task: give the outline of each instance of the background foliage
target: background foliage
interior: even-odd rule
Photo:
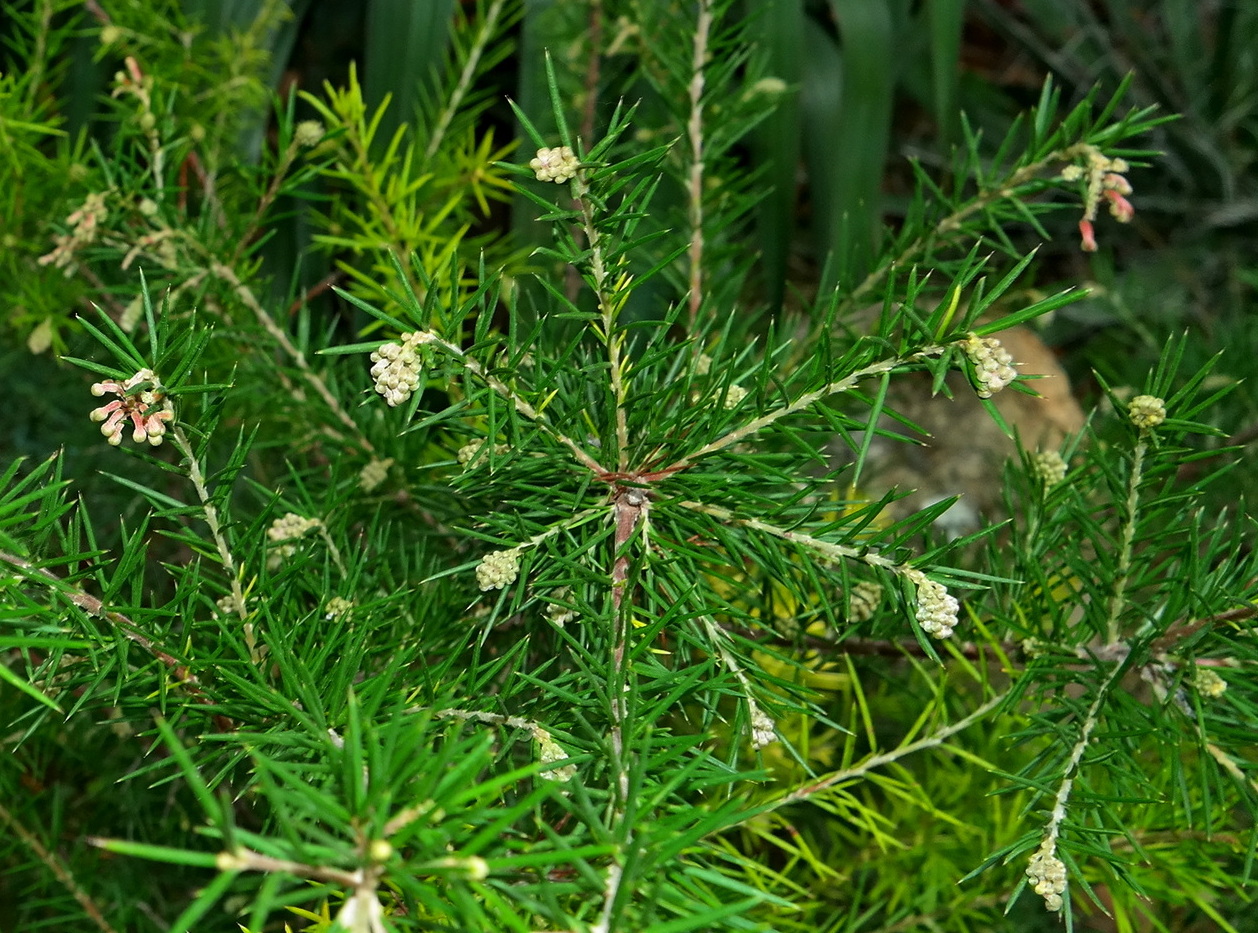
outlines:
[[[770,2],[105,3],[6,2],[0,104],[3,449],[0,509],[2,929],[329,929],[496,929],[1049,930],[1061,922],[1025,884],[1027,860],[1052,830],[1071,880],[1065,918],[1082,929],[1246,929],[1253,846],[1252,533],[1244,457],[1258,436],[1252,382],[1255,81],[1254,15],[1245,4]],[[1027,321],[1057,348],[1093,421],[1060,447],[1070,472],[1046,485],[1031,449],[1003,475],[1003,525],[950,541],[931,526],[950,502],[903,514],[879,488],[873,444],[909,431],[892,386],[971,393],[945,372],[975,373],[956,341]],[[150,365],[178,411],[162,448],[109,447],[87,417],[92,382],[128,378]],[[1080,188],[1058,178],[1083,143],[1132,162],[1134,222],[1097,221],[1099,252],[1079,251]],[[398,409],[372,394],[366,353],[416,332],[422,383]],[[917,623],[922,593],[921,571],[964,600],[956,638],[932,640]],[[543,184],[525,167],[538,148],[567,144],[583,158],[571,186]],[[1123,416],[1135,394],[1166,398],[1169,421],[1142,431]],[[502,550],[520,558],[517,578],[486,590],[483,557]],[[274,523],[291,513],[309,522],[287,539]]]

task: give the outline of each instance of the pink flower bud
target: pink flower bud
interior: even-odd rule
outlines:
[[[1096,252],[1098,248],[1092,221],[1085,219],[1079,222],[1079,230],[1082,238],[1081,249],[1087,252]]]
[[[1110,202],[1109,209],[1112,216],[1120,222],[1125,223],[1130,222],[1134,215],[1134,207],[1116,190],[1107,190],[1103,193]]]

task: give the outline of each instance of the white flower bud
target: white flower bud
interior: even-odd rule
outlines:
[[[1197,667],[1193,679],[1193,685],[1202,696],[1213,699],[1220,697],[1227,690],[1228,684],[1219,674],[1208,668]]]
[[[545,765],[567,760],[569,755],[553,738],[546,729],[536,728],[535,737],[539,743],[539,762]],[[542,778],[562,783],[570,781],[577,772],[577,766],[571,764],[548,770],[541,773]]]
[[[465,445],[458,450],[456,456],[459,464],[466,468],[478,455],[487,441],[474,441]],[[494,456],[500,456],[511,450],[508,444],[497,444],[493,446]]]
[[[959,604],[955,597],[951,596],[943,585],[929,579],[919,571],[911,568],[904,573],[916,585],[918,606],[916,614],[916,618],[922,629],[935,638],[942,639],[950,637],[958,621]]]
[[[974,367],[977,386],[977,394],[982,398],[987,398],[1015,380],[1018,375],[1012,357],[996,338],[982,338],[973,333],[960,343]]]
[[[1033,456],[1031,465],[1033,475],[1042,483],[1045,488],[1050,488],[1063,480],[1067,472],[1068,464],[1057,450],[1039,451]]]
[[[754,750],[759,750],[776,741],[777,742],[776,725],[772,718],[758,707],[753,707],[751,719],[752,736],[751,743]]]
[[[299,147],[310,147],[315,145],[323,138],[325,131],[323,124],[316,120],[306,120],[298,123],[294,130],[293,139]]]
[[[736,384],[731,384],[728,389],[724,402],[724,408],[728,410],[734,409],[745,399],[748,394],[747,390]]]
[[[485,591],[503,588],[515,582],[518,576],[519,566],[519,552],[513,549],[492,552],[483,558],[475,570],[480,590]]]
[[[1047,909],[1053,912],[1061,911],[1063,904],[1062,896],[1067,886],[1067,876],[1065,864],[1055,856],[1055,845],[1046,839],[1030,860],[1026,873],[1034,892],[1044,898]]]
[[[384,460],[374,459],[361,469],[359,476],[359,484],[363,491],[369,493],[373,491],[383,483],[387,477],[389,470],[395,461],[391,457]]]
[[[579,161],[570,147],[565,146],[553,148],[543,148],[538,150],[535,158],[529,162],[529,166],[535,173],[538,181],[549,181],[559,184],[571,180],[576,174],[579,167]]]
[[[1141,395],[1132,399],[1128,407],[1129,416],[1133,424],[1142,430],[1147,430],[1162,424],[1167,414],[1164,401],[1160,398],[1148,395]]]
[[[384,397],[391,408],[407,401],[418,387],[422,373],[422,364],[416,348],[428,340],[428,335],[418,332],[403,334],[401,343],[385,343],[370,355],[373,365],[371,369],[375,390]]]

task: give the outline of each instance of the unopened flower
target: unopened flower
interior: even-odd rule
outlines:
[[[855,584],[851,589],[848,596],[848,619],[853,622],[863,622],[872,617],[882,597],[883,589],[881,585],[868,581],[862,581]]]
[[[1066,166],[1059,175],[1063,180],[1070,181],[1086,179],[1084,202],[1085,212],[1079,223],[1082,250],[1089,252],[1097,251],[1094,224],[1101,200],[1107,201],[1111,216],[1121,223],[1130,222],[1134,215],[1134,208],[1126,197],[1132,193],[1132,187],[1124,175],[1129,169],[1128,163],[1120,158],[1110,158],[1093,146],[1083,146],[1079,151],[1084,158],[1085,165],[1074,164]]]
[[[129,419],[133,427],[132,440],[137,443],[146,441],[152,446],[159,446],[167,429],[167,423],[174,418],[174,410],[171,403],[157,387],[157,377],[150,369],[142,369],[122,384],[110,379],[91,386],[91,393],[99,398],[109,392],[120,397],[90,412],[91,421],[102,422],[100,430],[110,445],[117,446],[121,443],[125,420]],[[143,383],[148,387],[135,391]]]
[[[533,733],[539,744],[539,760],[541,764],[546,765],[567,760],[570,756],[553,738],[548,731],[539,727]],[[543,778],[562,783],[570,781],[577,772],[577,765],[568,764],[558,768],[554,768],[540,773]]]
[[[767,76],[756,81],[747,91],[747,96],[762,95],[773,97],[779,97],[787,91],[788,85],[783,79],[773,76]]]
[[[538,149],[536,157],[529,161],[529,166],[535,173],[537,180],[545,182],[550,181],[559,184],[571,180],[576,174],[579,167],[579,161],[570,146]]]
[[[754,750],[759,750],[776,741],[777,742],[776,725],[772,718],[756,705],[752,707],[751,723],[752,734],[751,743]]]
[[[339,596],[334,596],[325,605],[325,620],[331,620],[346,614],[354,607],[354,603],[351,601]]]
[[[274,521],[266,533],[272,549],[268,559],[268,567],[273,570],[278,568],[282,563],[296,552],[296,545],[285,542],[295,541],[322,524],[318,519],[308,519],[291,512]]]
[[[41,354],[51,346],[53,338],[53,328],[51,318],[45,318],[30,334],[27,339],[28,350],[35,355]]]
[[[316,120],[306,120],[298,123],[294,130],[293,140],[300,147],[311,147],[317,144],[323,138],[325,131],[323,124]]]
[[[1032,457],[1031,466],[1033,475],[1042,483],[1045,488],[1050,488],[1063,480],[1067,472],[1068,466],[1065,460],[1058,451],[1054,450],[1039,451]]]
[[[364,492],[372,492],[384,482],[394,461],[392,457],[382,460],[374,459],[361,469],[359,476],[359,483]]]
[[[457,452],[456,457],[459,464],[466,467],[476,458],[487,441],[474,441],[460,448]],[[508,444],[497,444],[493,446],[494,456],[501,456],[511,450]]]
[[[1044,898],[1047,909],[1053,912],[1060,911],[1064,905],[1062,896],[1067,886],[1067,877],[1065,864],[1055,855],[1055,844],[1047,838],[1032,857],[1025,872],[1035,893]]]
[[[1148,430],[1161,424],[1166,419],[1166,410],[1164,401],[1160,398],[1148,395],[1140,395],[1132,399],[1128,406],[1128,412],[1132,423],[1142,430]]]
[[[1219,674],[1209,668],[1196,667],[1193,679],[1193,686],[1202,696],[1213,699],[1221,696],[1227,690],[1228,684]]]
[[[519,552],[513,549],[490,552],[481,560],[476,569],[477,582],[481,591],[501,589],[513,583],[517,579],[519,570]]]
[[[234,594],[228,594],[216,600],[216,615],[220,617],[225,618],[232,616],[243,616],[247,613],[245,606],[239,602]]]
[[[918,605],[915,617],[922,629],[935,638],[942,639],[950,637],[958,621],[959,604],[956,598],[950,595],[945,586],[929,579],[920,571],[910,568],[903,572],[915,585]]]
[[[974,367],[978,395],[982,398],[988,398],[1015,380],[1018,374],[1012,357],[997,338],[983,338],[971,333],[961,342],[961,346]]]
[[[546,617],[555,625],[562,628],[569,622],[578,618],[578,612],[563,603],[572,599],[571,591],[566,588],[555,593],[553,599],[565,602],[555,601],[548,602],[545,611]]]
[[[724,402],[724,408],[728,410],[734,409],[745,399],[748,394],[747,390],[736,384],[731,384],[727,391]]]
[[[375,391],[383,396],[390,407],[394,407],[407,401],[418,387],[422,371],[422,362],[417,351],[418,347],[429,340],[429,336],[418,331],[402,335],[401,343],[385,343],[370,355],[373,365],[371,369]]]
[[[70,229],[69,233],[54,236],[55,248],[37,259],[39,265],[53,265],[64,270],[66,276],[71,275],[76,267],[76,254],[94,242],[109,213],[105,193],[88,193],[82,205],[66,217],[65,223]]]

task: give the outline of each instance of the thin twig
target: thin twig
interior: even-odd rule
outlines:
[[[186,664],[165,650],[140,631],[136,623],[123,613],[105,609],[101,600],[66,582],[47,569],[38,567],[21,557],[5,552],[0,552],[0,560],[23,572],[26,576],[48,586],[91,617],[102,619],[110,624],[125,638],[138,646],[170,669],[174,681],[181,685],[187,694],[198,699],[206,699],[198,678]],[[215,714],[216,726],[222,731],[233,731],[235,726],[227,717]]]
[[[105,933],[117,933],[88,893],[78,884],[69,868],[61,858],[43,846],[40,840],[26,829],[4,805],[0,802],[0,819],[36,856],[53,874],[70,893],[97,927]]]
[[[886,753],[869,755],[860,763],[849,768],[834,772],[816,781],[798,788],[769,803],[761,812],[771,812],[784,806],[801,801],[843,783],[863,777],[871,771],[900,760],[916,752],[940,746],[948,739],[977,722],[1006,700],[1007,694],[1000,694],[993,697],[957,722],[941,728],[930,735]]]
[[[689,255],[689,326],[693,333],[704,294],[703,277],[703,265],[705,245],[703,227],[704,220],[703,197],[704,177],[703,96],[705,85],[705,68],[708,56],[708,44],[713,18],[709,0],[700,0],[693,43],[692,76],[689,88],[690,111],[687,132],[691,150],[688,183],[690,240]]]

